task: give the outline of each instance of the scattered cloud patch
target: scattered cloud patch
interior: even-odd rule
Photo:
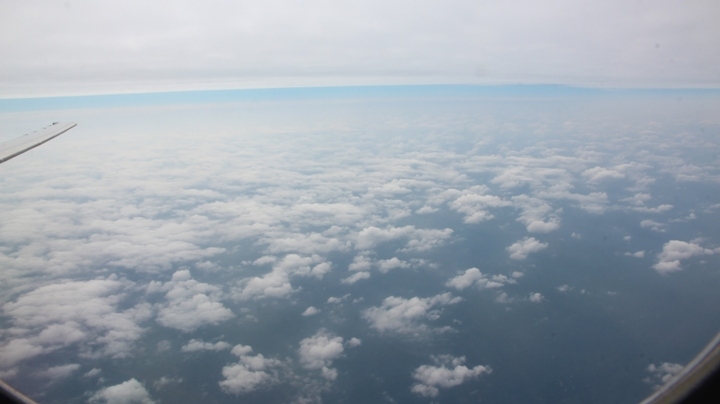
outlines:
[[[676,375],[680,373],[684,369],[683,365],[674,363],[664,362],[659,365],[651,364],[645,369],[651,374],[644,381],[653,385],[654,389],[658,389],[671,380]]]
[[[659,273],[666,274],[682,270],[680,263],[680,261],[694,256],[714,254],[713,250],[702,247],[698,244],[690,242],[690,243],[678,240],[672,240],[663,245],[663,251],[657,256],[658,262],[652,266]]]
[[[529,233],[548,233],[560,228],[560,219],[557,214],[560,210],[554,213],[551,206],[545,201],[538,198],[530,197],[526,195],[521,195],[511,198],[516,208],[521,209],[522,212],[517,220],[526,225],[526,228]]]
[[[470,224],[475,224],[492,219],[494,217],[489,211],[489,209],[503,207],[512,206],[512,203],[496,196],[483,194],[488,188],[483,186],[478,186],[471,188],[476,192],[471,192],[463,194],[453,201],[449,203],[450,208],[465,215],[463,222]]]
[[[399,259],[396,256],[388,260],[378,260],[377,264],[380,272],[386,273],[393,269],[399,268],[403,269],[412,267],[410,263]]]
[[[365,255],[360,255],[354,256],[353,262],[349,265],[348,270],[351,271],[368,271],[373,267],[373,263],[372,259]]]
[[[191,339],[188,343],[181,348],[181,352],[191,352],[210,351],[214,351],[216,352],[232,348],[228,342],[221,341],[214,343],[204,342],[201,340]]]
[[[471,286],[481,289],[499,288],[507,284],[513,284],[517,282],[515,280],[504,275],[498,275],[488,276],[484,274],[476,268],[470,268],[460,275],[453,278],[446,282],[446,286],[461,290]],[[521,272],[519,276],[523,276]]]
[[[80,364],[68,364],[66,365],[62,365],[50,367],[44,370],[35,372],[34,375],[38,377],[49,379],[53,381],[64,379],[68,377],[80,368]]]
[[[354,337],[352,338],[346,342],[346,346],[351,348],[359,346],[363,343],[362,342],[360,339]]]
[[[368,279],[372,276],[371,275],[370,273],[366,271],[361,271],[363,272],[357,272],[348,277],[341,280],[341,283],[351,285],[361,280]]]
[[[157,390],[161,390],[168,386],[169,385],[182,383],[183,379],[181,378],[163,376],[157,380],[153,383],[153,387]]]
[[[534,303],[540,303],[544,300],[544,296],[540,293],[534,292],[536,293],[530,293],[529,298],[530,301]]]
[[[224,380],[220,381],[219,385],[223,392],[236,395],[245,394],[263,387],[276,383],[278,379],[276,370],[283,365],[281,362],[275,359],[271,359],[265,358],[262,354],[252,355],[253,351],[252,347],[239,344],[232,348],[231,353],[240,359],[237,363],[223,367],[222,372]]]
[[[327,303],[332,304],[339,304],[343,302],[349,298],[350,296],[350,294],[346,294],[345,296],[339,297],[331,296],[333,297],[328,298]]]
[[[307,308],[301,315],[305,317],[313,316],[319,313],[321,311],[319,310],[313,306],[311,306]]]
[[[640,221],[640,226],[644,228],[648,228],[651,230],[658,232],[667,232],[664,228],[665,226],[666,225],[652,220],[647,219]]]
[[[185,332],[191,332],[201,327],[209,325],[215,325],[233,318],[234,314],[219,301],[221,297],[221,291],[219,287],[197,281],[192,278],[189,270],[179,270],[174,273],[170,281],[159,287],[160,290],[165,291],[166,303],[160,305],[156,321],[163,326],[176,329]]]
[[[510,253],[510,258],[517,260],[522,260],[526,259],[529,254],[541,251],[548,247],[548,243],[542,243],[534,238],[532,237],[525,237],[524,239],[517,242],[506,248],[506,252]]]
[[[368,308],[362,312],[362,317],[370,323],[371,327],[380,332],[392,332],[420,336],[425,334],[431,330],[426,324],[421,322],[425,320],[436,320],[440,318],[441,311],[433,308],[440,306],[455,304],[463,300],[458,297],[454,297],[449,292],[432,297],[426,298],[415,297],[408,299],[392,296],[384,299],[381,306]]]
[[[663,204],[656,207],[636,207],[638,206],[631,208],[635,211],[645,213],[664,213],[669,211],[673,209],[674,207],[673,205],[667,204]]]
[[[594,167],[583,172],[582,175],[588,182],[592,183],[596,183],[608,180],[625,178],[624,174],[620,172],[602,167]]]
[[[98,368],[94,368],[84,374],[83,375],[82,377],[85,378],[91,378],[96,377],[101,374],[102,370]]]
[[[437,212],[439,209],[431,207],[426,205],[416,211],[417,214],[429,214]]]
[[[122,358],[131,355],[134,342],[142,336],[144,330],[139,324],[149,319],[152,314],[149,304],[143,302],[124,310],[120,309],[121,304],[126,304],[127,294],[137,285],[133,282],[112,275],[104,279],[96,279],[88,281],[64,282],[43,286],[22,295],[14,302],[8,302],[2,308],[14,328],[13,337],[0,345],[0,368],[9,368],[25,360],[71,346],[76,346],[85,356]]]
[[[412,251],[419,252],[428,250],[443,245],[448,238],[452,235],[453,231],[450,228],[441,230],[435,229],[417,229],[413,226],[395,227],[390,226],[384,229],[379,228],[374,226],[370,226],[360,231],[356,239],[355,248],[359,250],[368,250],[373,248],[380,244],[390,241],[401,239],[407,239],[406,245],[401,251],[407,252]]]
[[[149,393],[141,383],[133,378],[120,384],[105,388],[95,393],[89,400],[92,403],[121,404],[151,404],[156,403],[151,398]]]
[[[342,356],[344,351],[343,338],[330,333],[326,330],[320,329],[314,336],[301,340],[298,352],[301,364],[304,368],[312,370],[321,370],[323,377],[329,380],[335,380],[337,376],[337,370],[331,367],[334,360]],[[354,338],[348,341],[347,347],[352,347],[360,345],[360,339]]]
[[[264,275],[247,278],[239,282],[241,286],[235,295],[238,300],[256,300],[268,298],[284,298],[298,291],[298,289],[294,289],[290,280],[291,276],[313,277],[319,279],[332,270],[332,265],[324,260],[320,255],[314,254],[308,256],[304,256],[296,254],[289,254],[280,260],[274,259],[264,259],[264,257],[255,261],[256,263],[261,259],[263,264],[274,264],[272,270]]]
[[[646,251],[642,250],[634,253],[627,252],[623,254],[626,256],[629,256],[637,258],[644,258],[645,254],[645,252]]]
[[[413,378],[418,382],[411,387],[411,391],[416,394],[426,397],[436,397],[439,393],[439,389],[445,389],[454,387],[476,378],[484,374],[488,374],[492,372],[491,367],[479,365],[471,368],[469,368],[463,364],[467,361],[465,357],[453,357],[449,355],[432,356],[435,365],[423,365],[417,368],[413,373]]]

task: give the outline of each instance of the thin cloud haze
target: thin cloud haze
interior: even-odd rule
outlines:
[[[487,2],[456,0],[445,2],[417,1],[355,1],[338,3],[319,0],[299,3],[287,1],[247,2],[214,1],[210,3],[160,1],[98,2],[81,0],[5,2],[0,6],[0,54],[4,55],[0,71],[0,98],[37,96],[206,89],[346,85],[462,83],[468,84],[547,83],[609,87],[717,87],[720,80],[719,25],[720,5],[713,1],[600,2],[555,0],[539,3],[531,1]]]

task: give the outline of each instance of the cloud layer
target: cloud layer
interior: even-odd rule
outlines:
[[[411,387],[412,392],[425,397],[434,397],[438,396],[440,389],[445,389],[457,386],[482,375],[492,373],[490,367],[480,365],[470,368],[464,365],[466,360],[465,357],[453,357],[445,354],[445,356],[432,357],[436,365],[423,365],[417,368],[413,373],[413,378],[418,382]]]
[[[135,1],[98,6],[92,2],[81,0],[70,3],[11,3],[3,7],[0,52],[6,57],[0,75],[4,78],[0,96],[64,94],[220,88],[376,84],[437,83],[554,83],[620,86],[714,85],[718,79],[713,67],[719,65],[716,52],[718,29],[712,16],[718,11],[712,1],[698,1],[688,5],[662,0],[649,11],[645,6],[615,1],[579,6],[564,0],[552,0],[541,6],[525,0],[509,4],[453,0],[444,4],[400,2],[354,1],[333,5],[313,0],[300,5],[280,0],[259,4],[223,3],[209,9],[192,2],[176,2],[170,14],[164,4],[150,5]],[[591,178],[609,178],[605,172],[590,172]],[[140,6],[144,12],[140,18],[136,11]],[[59,17],[65,23],[52,25]]]

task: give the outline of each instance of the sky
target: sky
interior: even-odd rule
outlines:
[[[0,377],[40,402],[311,402],[478,402],[631,403],[639,401],[680,370],[720,330],[720,230],[716,225],[720,211],[717,91],[569,91],[558,87],[484,89],[476,87],[428,86],[423,87],[302,89],[186,93],[182,97],[137,95],[2,101],[0,132],[19,132],[71,116],[79,126],[48,143],[0,165]]]
[[[553,0],[540,2],[524,0],[502,1],[321,1],[156,1],[5,1],[0,4],[0,98],[209,89],[406,84],[561,84],[589,87],[717,87],[720,82],[720,30],[716,20],[720,7],[716,1],[577,1]]]
[[[718,204],[720,48],[719,5],[714,1],[316,1],[128,2],[71,1],[3,1],[0,10],[0,142],[58,121],[77,121],[77,128],[1,166],[0,182],[0,377],[41,402],[358,402],[543,402],[572,403],[637,402],[679,371],[720,328]]]

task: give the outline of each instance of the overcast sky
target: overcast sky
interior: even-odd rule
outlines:
[[[479,0],[323,1],[137,1],[30,1],[8,0],[0,3],[0,97],[138,92],[165,90],[368,84],[445,83],[497,84],[504,83],[549,83],[599,87],[716,87],[720,86],[720,3],[714,0],[592,1],[547,0],[483,1]]]

